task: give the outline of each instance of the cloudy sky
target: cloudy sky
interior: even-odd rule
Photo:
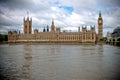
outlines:
[[[31,17],[33,21],[33,25],[32,23],[33,29],[39,29],[39,31],[42,31],[44,27],[45,26],[49,25],[50,28],[52,18],[54,18],[55,22],[55,26],[61,28],[61,30],[68,30],[77,31],[78,27],[84,25],[89,26],[86,28],[90,29],[91,24],[93,27],[95,24],[96,31],[97,33],[97,23],[98,15],[99,11],[101,11],[104,23],[103,25],[104,35],[105,36],[107,31],[112,32],[112,30],[118,26],[120,26],[120,1],[118,0],[0,0],[0,33],[7,33],[7,31],[12,30],[21,30],[19,31],[23,32],[23,18],[28,16],[27,13],[28,11],[29,13],[29,17]]]

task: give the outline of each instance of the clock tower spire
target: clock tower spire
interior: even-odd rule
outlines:
[[[98,40],[100,40],[103,36],[103,21],[102,17],[101,12],[99,12],[98,23]]]
[[[51,32],[55,32],[55,30],[54,19],[52,19],[51,30]]]

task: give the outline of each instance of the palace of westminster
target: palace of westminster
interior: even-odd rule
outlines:
[[[76,32],[69,32],[63,31],[62,33],[60,28],[56,28],[54,22],[54,20],[52,20],[52,23],[50,28],[51,28],[49,32],[49,27],[47,27],[47,30],[43,29],[43,32],[39,32],[38,29],[34,29],[34,33],[32,35],[32,19],[28,19],[30,18],[28,16],[26,20],[24,17],[23,22],[24,20],[23,26],[24,24],[24,34],[21,34],[16,31],[9,31],[8,34],[8,42],[72,42],[87,43],[87,42],[94,43],[98,41],[102,38],[103,34],[103,21],[102,17],[101,12],[99,12],[98,23],[98,35],[95,30],[95,25],[93,28],[92,26],[90,30],[87,30],[87,28],[82,26],[82,30],[81,31],[79,26],[78,29],[78,31]]]

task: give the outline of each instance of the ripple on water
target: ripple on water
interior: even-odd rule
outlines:
[[[119,62],[120,56],[119,51],[120,53],[120,48],[118,47],[106,45],[0,45],[0,73],[1,79],[6,80],[115,80],[119,78],[118,75],[120,73],[119,69],[120,65]]]

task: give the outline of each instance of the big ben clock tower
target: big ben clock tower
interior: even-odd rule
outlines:
[[[101,14],[101,12],[99,12],[98,23],[98,40],[100,40],[103,36],[103,20]]]

